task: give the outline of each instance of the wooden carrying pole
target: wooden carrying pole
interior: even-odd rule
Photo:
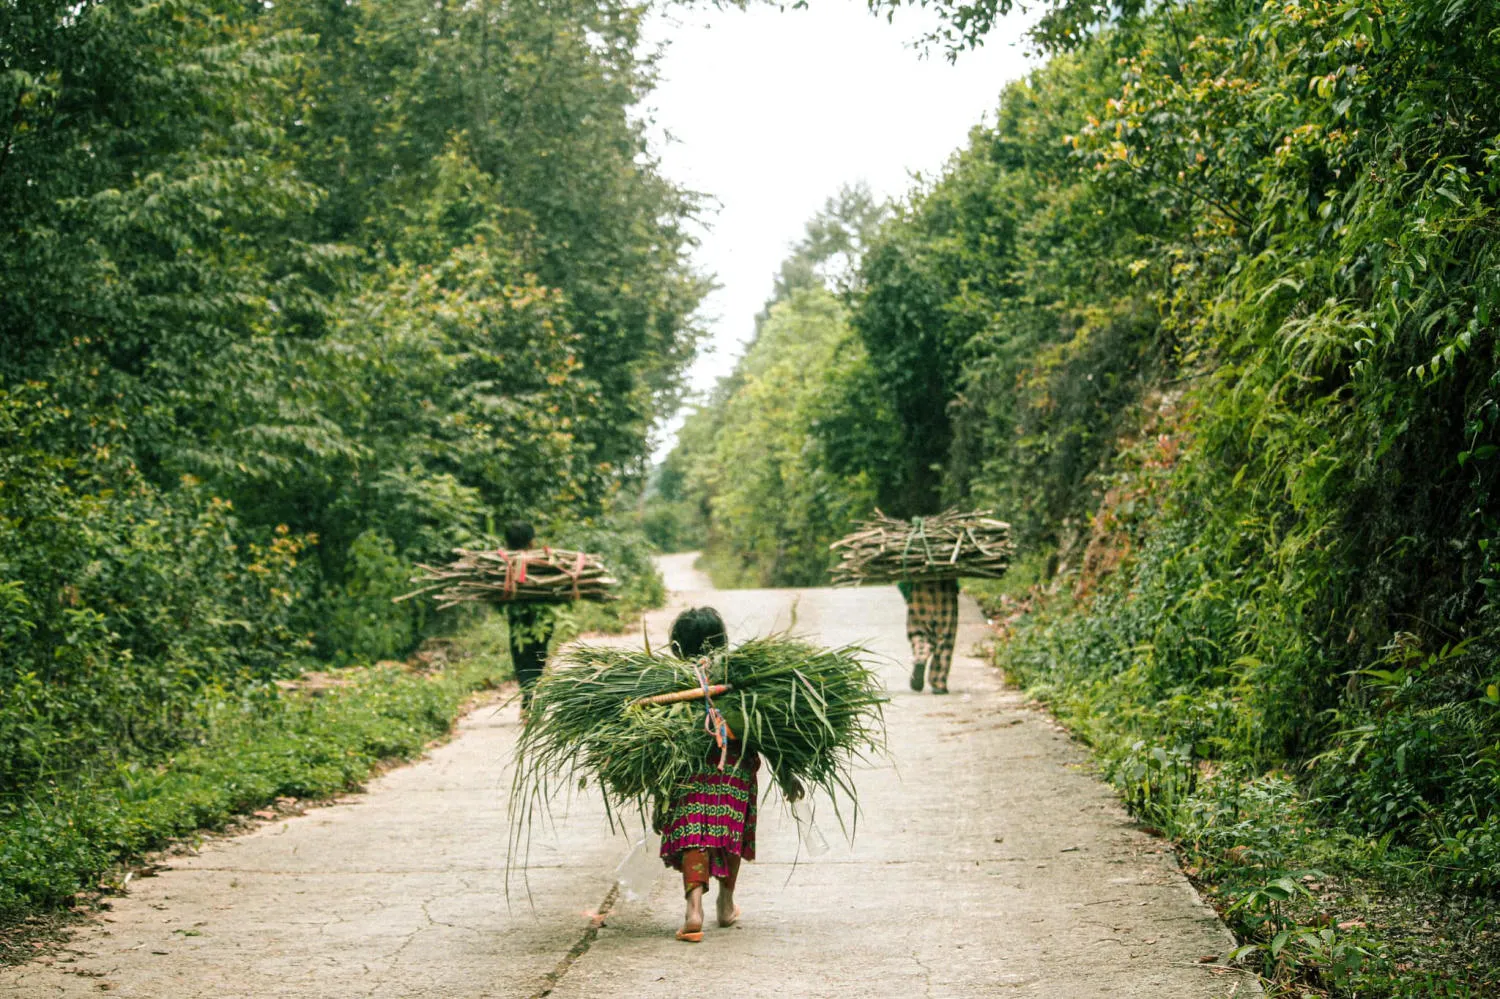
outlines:
[[[710,684],[706,689],[702,687],[660,694],[632,701],[632,706],[669,704],[701,699],[705,696],[715,696],[733,690],[732,684]]]

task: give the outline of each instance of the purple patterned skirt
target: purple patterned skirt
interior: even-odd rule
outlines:
[[[713,753],[708,765],[690,778],[688,790],[671,803],[661,827],[661,857],[667,866],[681,870],[683,850],[703,850],[708,852],[714,878],[728,877],[727,857],[732,855],[753,861],[755,854],[755,828],[758,791],[756,775],[760,761],[757,753],[744,758],[732,751],[723,770],[718,769],[718,752]]]

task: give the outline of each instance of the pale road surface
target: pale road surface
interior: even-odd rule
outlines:
[[[798,861],[795,827],[774,794],[763,797],[760,858],[741,874],[742,923],[726,930],[710,924],[703,944],[681,944],[672,937],[681,915],[680,888],[664,870],[645,902],[616,901],[611,872],[628,848],[623,835],[610,836],[595,798],[576,798],[552,831],[535,835],[529,879],[532,903],[518,885],[505,895],[507,765],[518,726],[515,706],[479,708],[461,723],[457,737],[421,761],[373,780],[368,793],[172,859],[168,871],[138,882],[54,961],[0,971],[0,996],[24,999],[110,995],[172,999],[191,997],[465,997],[851,997],[1225,997],[1260,993],[1251,981],[1199,958],[1223,959],[1232,941],[1160,843],[1134,828],[1110,791],[1085,770],[1086,755],[977,659],[959,656],[947,699],[907,691],[902,600],[894,588],[712,592],[686,556],[662,560],[673,594],[671,606],[647,618],[654,644],[680,607],[711,603],[725,614],[733,641],[791,626],[828,644],[862,641],[888,661],[890,757],[858,774],[864,816],[851,847],[824,808],[820,823],[834,847],[825,856]],[[961,650],[984,638],[983,620],[966,599],[961,620]],[[605,926],[593,931],[587,913],[612,903]]]

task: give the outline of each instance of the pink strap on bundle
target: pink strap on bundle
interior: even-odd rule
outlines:
[[[578,552],[576,558],[575,565],[571,575],[573,587],[573,598],[576,602],[580,597],[580,582],[581,574],[585,567],[586,563],[586,555],[582,552]]]
[[[710,662],[709,657],[703,657],[693,665],[702,688],[705,707],[705,729],[714,739],[720,750],[718,768],[721,772],[726,767],[729,749],[729,744],[732,734],[723,715],[712,702],[708,680],[708,669]]]
[[[508,599],[514,595],[516,587],[516,581],[514,577],[514,567],[509,553],[500,548],[497,553],[506,565],[505,577],[502,585],[504,593]]]

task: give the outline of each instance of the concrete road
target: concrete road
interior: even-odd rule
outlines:
[[[710,603],[724,612],[733,641],[789,627],[826,643],[864,642],[886,662],[891,756],[858,775],[864,812],[851,845],[824,808],[820,824],[833,845],[827,855],[799,858],[795,827],[774,793],[763,797],[759,860],[741,874],[742,923],[689,946],[671,938],[681,914],[680,889],[664,870],[645,900],[627,903],[613,889],[612,870],[628,849],[623,836],[610,836],[596,799],[582,796],[560,809],[555,829],[534,836],[528,887],[505,895],[507,765],[517,729],[516,708],[481,708],[462,721],[458,736],[419,762],[374,780],[367,794],[207,846],[143,881],[51,962],[0,971],[0,996],[263,997],[557,997],[802,997],[1133,996],[1171,999],[1259,994],[1254,983],[1218,966],[1232,940],[1182,876],[1169,850],[1133,827],[1110,791],[1087,773],[1085,754],[976,659],[959,656],[946,699],[907,691],[902,601],[894,588],[712,592],[686,556],[663,560],[673,606],[648,617],[654,644],[680,607]],[[968,649],[985,635],[976,607],[964,602],[960,648]],[[589,915],[607,910],[602,928]]]

